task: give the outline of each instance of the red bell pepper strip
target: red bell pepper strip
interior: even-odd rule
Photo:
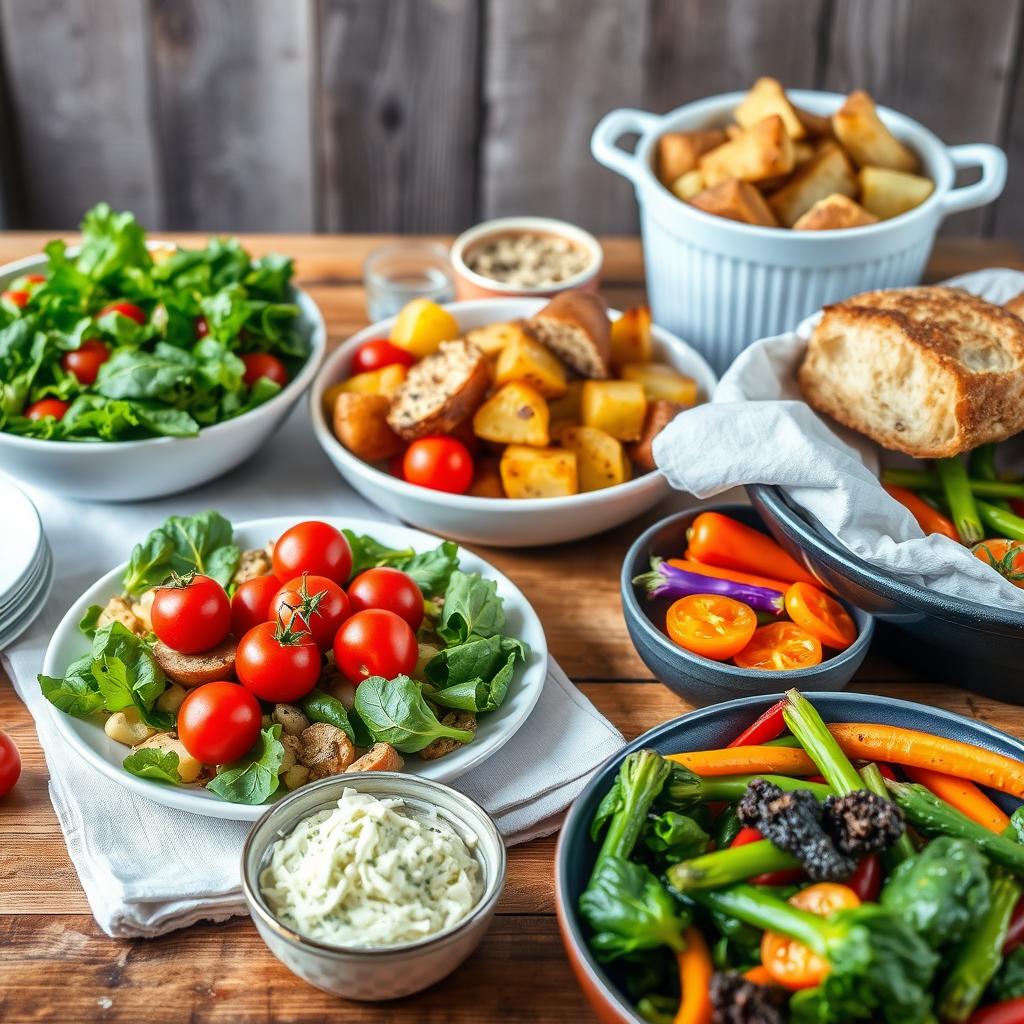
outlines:
[[[1016,905],[1012,913],[1003,948],[1004,956],[1024,941],[1024,897]]]
[[[856,870],[846,883],[858,896],[862,902],[877,902],[881,888],[882,878],[881,862],[878,855],[873,854],[863,858],[859,863]]]
[[[786,885],[803,880],[804,872],[802,868],[784,870],[760,874],[749,879],[751,884],[769,886]],[[744,826],[737,834],[730,845],[732,847],[738,847],[763,840],[764,836],[758,829]]]
[[[731,747],[744,746],[758,746],[777,738],[785,731],[785,725],[783,713],[787,703],[784,699],[769,708],[752,724],[727,745]]]
[[[968,1024],[1024,1024],[1024,996],[983,1007],[975,1011],[968,1020]]]

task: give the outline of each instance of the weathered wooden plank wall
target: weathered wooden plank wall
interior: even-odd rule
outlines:
[[[866,88],[880,100],[924,122],[950,143],[993,140],[1008,148],[1012,171],[1024,165],[1024,0],[512,0],[33,0],[0,1],[0,224],[65,229],[99,198],[134,210],[153,228],[212,230],[456,231],[482,217],[522,211],[561,215],[601,232],[634,232],[637,218],[628,185],[590,159],[588,136],[606,110],[625,105],[663,111],[704,95],[744,87],[759,74],[772,74],[793,87]],[[960,234],[1019,234],[1024,228],[1024,180],[1012,172],[1006,195],[992,210],[960,216],[949,229]]]

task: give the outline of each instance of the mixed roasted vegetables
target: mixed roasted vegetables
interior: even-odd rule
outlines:
[[[268,800],[282,785],[288,789],[343,771],[399,770],[410,753],[433,761],[473,741],[479,715],[499,708],[528,649],[522,641],[504,634],[505,613],[494,581],[460,570],[457,545],[446,540],[433,550],[390,549],[371,538],[318,521],[297,523],[264,549],[239,550],[229,521],[213,511],[186,517],[172,516],[134,548],[122,581],[123,593],[88,611],[79,626],[91,647],[59,677],[39,676],[42,693],[57,709],[79,718],[103,716],[106,736],[131,748],[122,765],[130,773],[159,782],[203,786],[225,800],[254,805]]]
[[[54,240],[45,247],[47,262],[43,273],[21,275],[0,294],[0,430],[33,438],[80,441],[112,441],[197,434],[200,429],[247,412],[276,395],[308,358],[309,342],[302,332],[291,289],[292,260],[274,254],[254,260],[235,239],[213,238],[202,250],[173,247],[147,248],[144,231],[129,212],[118,213],[101,203],[84,216],[82,245],[72,257],[63,241]]]
[[[857,639],[857,627],[844,607],[821,588],[817,581],[767,535],[715,511],[698,514],[687,534],[688,546],[682,559],[651,558],[650,570],[632,580],[651,599],[673,599],[665,612],[665,632],[678,646],[712,660],[727,661],[746,669],[789,670],[819,665],[827,651],[843,651]]]
[[[595,814],[590,834],[600,845],[590,880],[578,903],[592,950],[646,1019],[655,1024],[844,1024],[850,1022],[1007,1024],[1024,1019],[1024,822],[1019,811],[1009,818],[980,786],[1024,799],[1024,765],[979,747],[912,730],[867,723],[825,724],[812,704],[794,689],[723,749],[661,755],[650,749],[629,754]]]

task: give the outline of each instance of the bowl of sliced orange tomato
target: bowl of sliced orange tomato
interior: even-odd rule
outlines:
[[[843,690],[858,669],[871,643],[875,622],[869,614],[832,594],[774,541],[755,511],[747,505],[701,506],[660,520],[637,538],[624,559],[621,576],[622,605],[627,628],[638,653],[653,675],[695,705],[773,692],[783,685],[823,691]]]

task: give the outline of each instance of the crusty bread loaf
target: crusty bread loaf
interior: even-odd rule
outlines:
[[[557,295],[532,318],[523,323],[527,332],[557,355],[569,366],[583,377],[594,379],[605,379],[609,376],[611,351],[610,328],[606,305],[600,297],[592,293],[577,291],[566,291]]]
[[[398,435],[408,441],[434,434],[448,434],[475,411],[485,396],[490,380],[490,372],[486,358],[478,347],[465,340],[442,342],[437,352],[410,367],[405,381],[394,394],[386,423]]]
[[[1024,291],[1005,303],[1005,308],[1009,310],[1019,317],[1024,318]]]
[[[868,292],[828,307],[813,334],[797,378],[805,398],[813,407],[886,447],[917,457],[947,457],[962,453],[984,443],[1002,440],[1024,429],[1024,322],[1005,309],[953,288],[919,287]]]

